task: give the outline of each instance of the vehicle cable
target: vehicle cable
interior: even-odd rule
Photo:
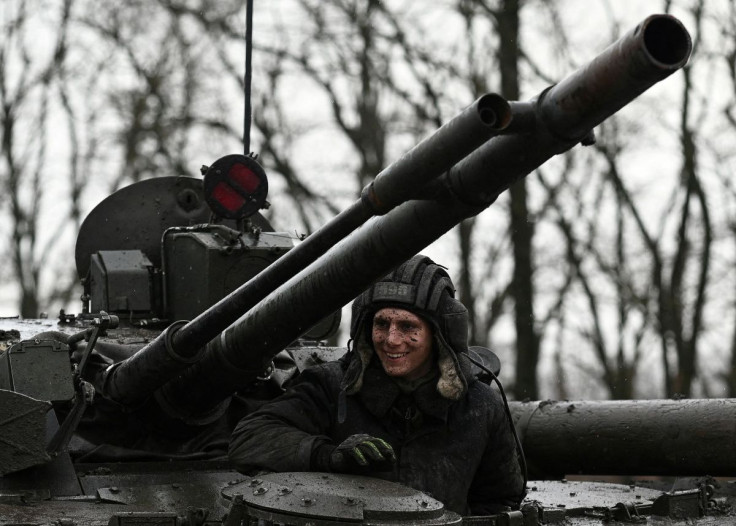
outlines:
[[[469,355],[466,355],[471,362],[490,375],[493,381],[495,381],[499,389],[504,405],[506,416],[514,438],[523,474],[524,483],[523,485],[524,495],[526,495],[528,478],[526,458],[519,438],[514,425],[513,420],[505,393],[501,383],[494,372],[489,369],[482,363],[476,360]]]

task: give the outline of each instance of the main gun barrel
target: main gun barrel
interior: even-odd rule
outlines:
[[[277,353],[324,316],[347,303],[373,282],[444,234],[461,221],[482,211],[513,183],[528,174],[554,155],[567,151],[590,134],[592,129],[651,86],[670,75],[685,64],[691,51],[691,40],[686,30],[678,20],[668,15],[652,15],[585,66],[527,103],[512,104],[512,109],[525,124],[517,134],[494,137],[455,165],[441,178],[437,195],[431,199],[404,202],[384,215],[373,218],[265,298],[207,345],[203,358],[161,389],[157,395],[164,405],[173,409],[186,419],[205,413],[236,390],[255,379]]]
[[[719,399],[697,400],[683,399],[677,400],[567,401],[511,402],[510,408],[533,478],[557,478],[572,474],[599,475],[693,476],[732,476],[736,471],[736,399]]]

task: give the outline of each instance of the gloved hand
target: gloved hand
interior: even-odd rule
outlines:
[[[380,471],[390,469],[390,465],[396,462],[396,456],[391,446],[384,440],[365,434],[357,434],[349,437],[339,444],[330,455],[329,463],[331,472],[356,473],[368,471]]]

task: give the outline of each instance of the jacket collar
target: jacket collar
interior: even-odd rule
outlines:
[[[363,387],[357,394],[368,411],[378,418],[385,417],[402,392],[398,384],[387,375],[377,360],[372,360],[363,373]],[[448,415],[449,409],[453,401],[443,397],[437,390],[436,381],[430,381],[421,385],[411,394],[419,410],[423,413],[446,422]]]

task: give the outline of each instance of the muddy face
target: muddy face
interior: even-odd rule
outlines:
[[[432,366],[432,329],[428,322],[411,312],[406,310],[395,308],[383,308],[376,313],[373,320],[372,339],[375,351],[379,358],[386,373],[390,376],[401,377],[407,380],[415,380],[429,372]]]

